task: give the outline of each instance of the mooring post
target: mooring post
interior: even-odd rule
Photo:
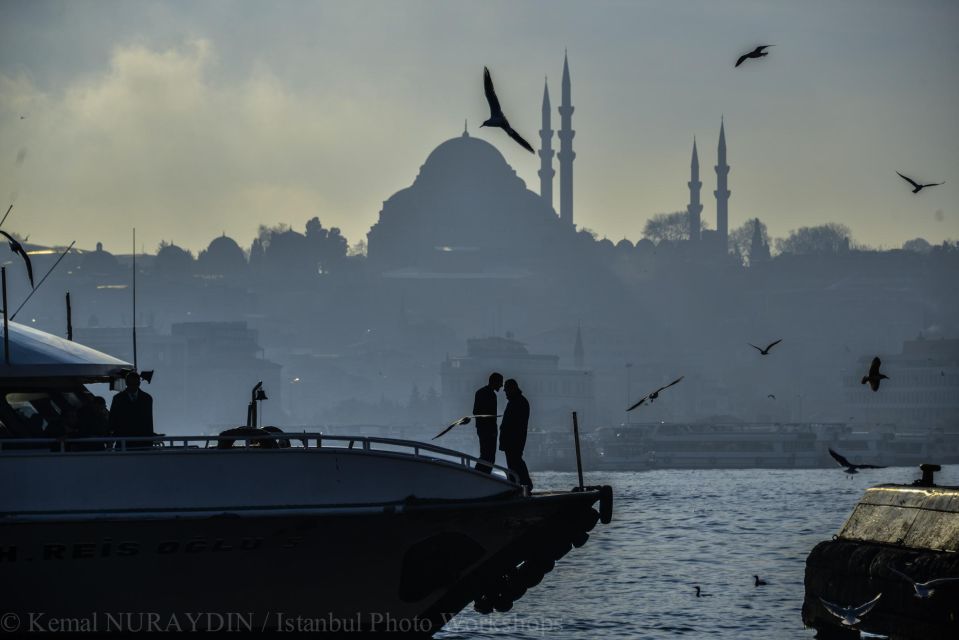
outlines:
[[[2,280],[2,293],[3,315],[3,326],[4,334],[3,338],[4,348],[4,358],[6,366],[10,364],[9,339],[9,325],[8,320],[7,297],[6,270],[5,266],[0,267],[0,280]]]
[[[580,441],[579,437],[577,412],[573,411],[572,414],[574,438],[579,487],[581,491],[584,487],[583,475],[581,459]]]
[[[73,340],[72,311],[70,292],[66,292],[66,312],[67,334],[67,339],[71,341]]]

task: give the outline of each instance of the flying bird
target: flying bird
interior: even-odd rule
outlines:
[[[647,400],[651,403],[655,401],[659,397],[659,393],[668,388],[680,382],[685,376],[679,376],[681,377],[668,384],[644,396],[637,402],[628,408],[627,412],[631,411],[645,403]]]
[[[758,575],[754,575],[754,587],[765,586],[769,584],[764,580],[760,579]]]
[[[897,570],[890,565],[889,570],[909,582],[913,587],[915,592],[914,597],[922,599],[931,598],[935,592],[935,586],[951,582],[959,582],[959,577],[946,578],[942,578],[931,580],[924,582],[917,582],[905,574]]]
[[[881,361],[879,357],[874,357],[871,364],[868,375],[864,376],[861,380],[861,384],[865,384],[868,382],[871,389],[875,392],[879,390],[881,379],[890,379],[885,375],[880,372]]]
[[[759,351],[761,355],[768,355],[770,350],[775,346],[781,342],[782,342],[782,339],[778,339],[767,346],[764,349],[750,343],[746,343]]]
[[[767,56],[769,52],[763,51],[768,48],[776,45],[761,45],[756,47],[753,51],[747,53],[740,56],[736,62],[735,67],[739,66],[747,59],[756,59]]]
[[[35,288],[34,283],[32,264],[29,256],[19,241],[5,231],[0,230],[0,234],[7,238],[9,242],[9,247],[12,252],[21,256],[25,263],[29,280],[30,280],[31,288]]]
[[[920,191],[924,188],[934,186],[938,186],[944,184],[944,182],[923,184],[915,182],[915,181],[898,172],[896,172],[899,176],[911,184],[914,188],[912,192],[914,195]]]
[[[484,67],[484,87],[485,93],[490,109],[490,118],[483,122],[481,128],[486,126],[502,128],[511,138],[531,153],[535,153],[531,145],[514,130],[512,128],[502,111],[499,101],[496,95],[488,68]]]
[[[861,618],[866,616],[875,606],[881,597],[882,593],[880,593],[871,600],[863,604],[856,606],[851,605],[843,607],[827,601],[820,597],[820,601],[829,613],[842,620],[843,626],[852,626],[861,622]]]
[[[502,417],[501,415],[479,414],[480,415],[465,416],[458,419],[445,428],[445,429],[431,439],[434,440],[444,435],[452,429],[457,426],[468,424],[473,418],[495,418]]]
[[[767,398],[775,400],[776,398],[777,397],[773,394],[769,394],[768,393]]]
[[[858,473],[858,469],[880,469],[885,467],[881,466],[862,464],[855,464],[851,463],[843,456],[830,448],[828,450],[830,454],[837,462],[841,466],[845,468],[843,473],[854,474]]]

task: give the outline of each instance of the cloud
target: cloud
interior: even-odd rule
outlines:
[[[33,161],[16,174],[0,178],[1,191],[19,190],[23,207],[31,211],[29,230],[21,218],[18,230],[58,241],[75,238],[88,247],[100,238],[109,245],[125,247],[131,226],[136,226],[140,238],[171,239],[196,250],[225,230],[244,242],[254,235],[257,224],[279,219],[299,226],[304,219],[336,208],[324,195],[322,165],[335,156],[348,167],[363,161],[343,137],[343,124],[368,116],[346,99],[290,93],[263,65],[256,65],[248,77],[231,84],[214,81],[218,57],[210,41],[198,38],[173,49],[155,50],[139,45],[116,47],[105,72],[72,83],[60,94],[42,92],[27,78],[0,75],[0,137],[30,146]],[[22,121],[7,116],[22,109],[32,116]]]

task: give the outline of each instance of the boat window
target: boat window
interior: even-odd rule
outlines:
[[[49,393],[42,392],[34,393],[24,393],[17,392],[6,394],[6,402],[29,429],[32,435],[38,436],[40,432],[47,427],[50,420],[58,418],[60,413],[59,409],[52,400]]]

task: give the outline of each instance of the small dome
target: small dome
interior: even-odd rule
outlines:
[[[627,239],[625,238],[621,240],[615,245],[617,250],[629,251],[634,249],[634,245]]]
[[[241,271],[248,265],[244,252],[233,239],[224,234],[211,241],[207,248],[198,255],[198,262],[201,273],[205,275],[225,275]]]

